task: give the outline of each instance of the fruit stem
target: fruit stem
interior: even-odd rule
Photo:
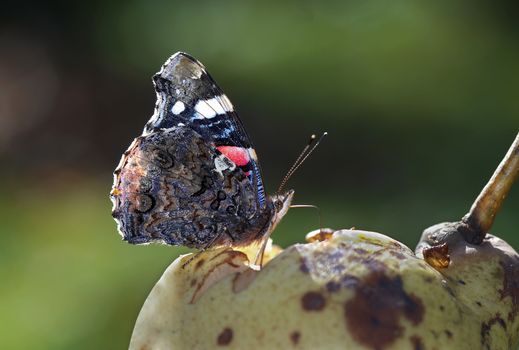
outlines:
[[[487,232],[491,229],[496,215],[519,174],[519,132],[507,153],[495,171],[493,175],[473,204],[469,212],[463,217],[462,222],[468,225],[469,229],[463,234],[466,241],[473,244],[480,244],[483,240]]]

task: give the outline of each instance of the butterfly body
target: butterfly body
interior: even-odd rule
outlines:
[[[293,190],[281,195],[266,196],[255,151],[231,103],[200,63],[187,54],[177,53],[171,57],[153,79],[158,97],[154,114],[146,125],[142,135],[135,139],[123,156],[114,174],[114,185],[112,189],[113,214],[123,239],[134,244],[157,242],[203,249],[219,245],[239,246],[266,239],[288,209],[293,195]]]

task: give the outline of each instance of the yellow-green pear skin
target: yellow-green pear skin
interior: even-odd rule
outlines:
[[[449,255],[446,267],[433,267],[422,258],[422,246],[418,248],[417,254],[399,242],[378,233],[355,230],[339,230],[319,241],[291,246],[275,256],[272,252],[260,272],[250,269],[246,254],[228,248],[206,251],[194,256],[182,256],[172,263],[152,290],[138,317],[130,344],[130,349],[376,349],[444,350],[449,349],[514,349],[518,346],[519,323],[519,258],[516,252],[502,240],[490,235],[479,248],[460,241],[450,241],[442,252]]]

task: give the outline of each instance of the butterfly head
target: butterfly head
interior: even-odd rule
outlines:
[[[273,205],[274,209],[274,213],[272,223],[273,221],[273,226],[276,226],[278,222],[282,219],[287,212],[291,204],[294,194],[294,190],[290,190],[282,194],[277,194],[272,196],[271,198]]]

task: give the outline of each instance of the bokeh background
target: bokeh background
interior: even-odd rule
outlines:
[[[187,249],[162,246],[131,246],[121,241],[110,213],[109,193],[113,171],[123,151],[140,132],[152,112],[155,98],[150,77],[173,52],[183,50],[200,59],[234,102],[255,144],[261,160],[267,190],[272,193],[311,133],[330,132],[324,142],[289,183],[296,191],[296,203],[319,205],[325,227],[344,228],[355,227],[385,233],[414,247],[423,229],[438,222],[457,219],[465,213],[501,159],[519,129],[519,23],[516,19],[517,3],[512,1],[312,1],[122,1],[44,2],[31,0],[5,6],[0,13],[0,272],[0,341],[4,349],[117,349],[127,347],[135,318],[150,289],[169,263]],[[295,209],[290,211],[274,235],[275,242],[284,246],[304,240],[304,234],[318,227],[318,214],[310,209]],[[492,230],[519,249],[519,186],[514,188]]]

